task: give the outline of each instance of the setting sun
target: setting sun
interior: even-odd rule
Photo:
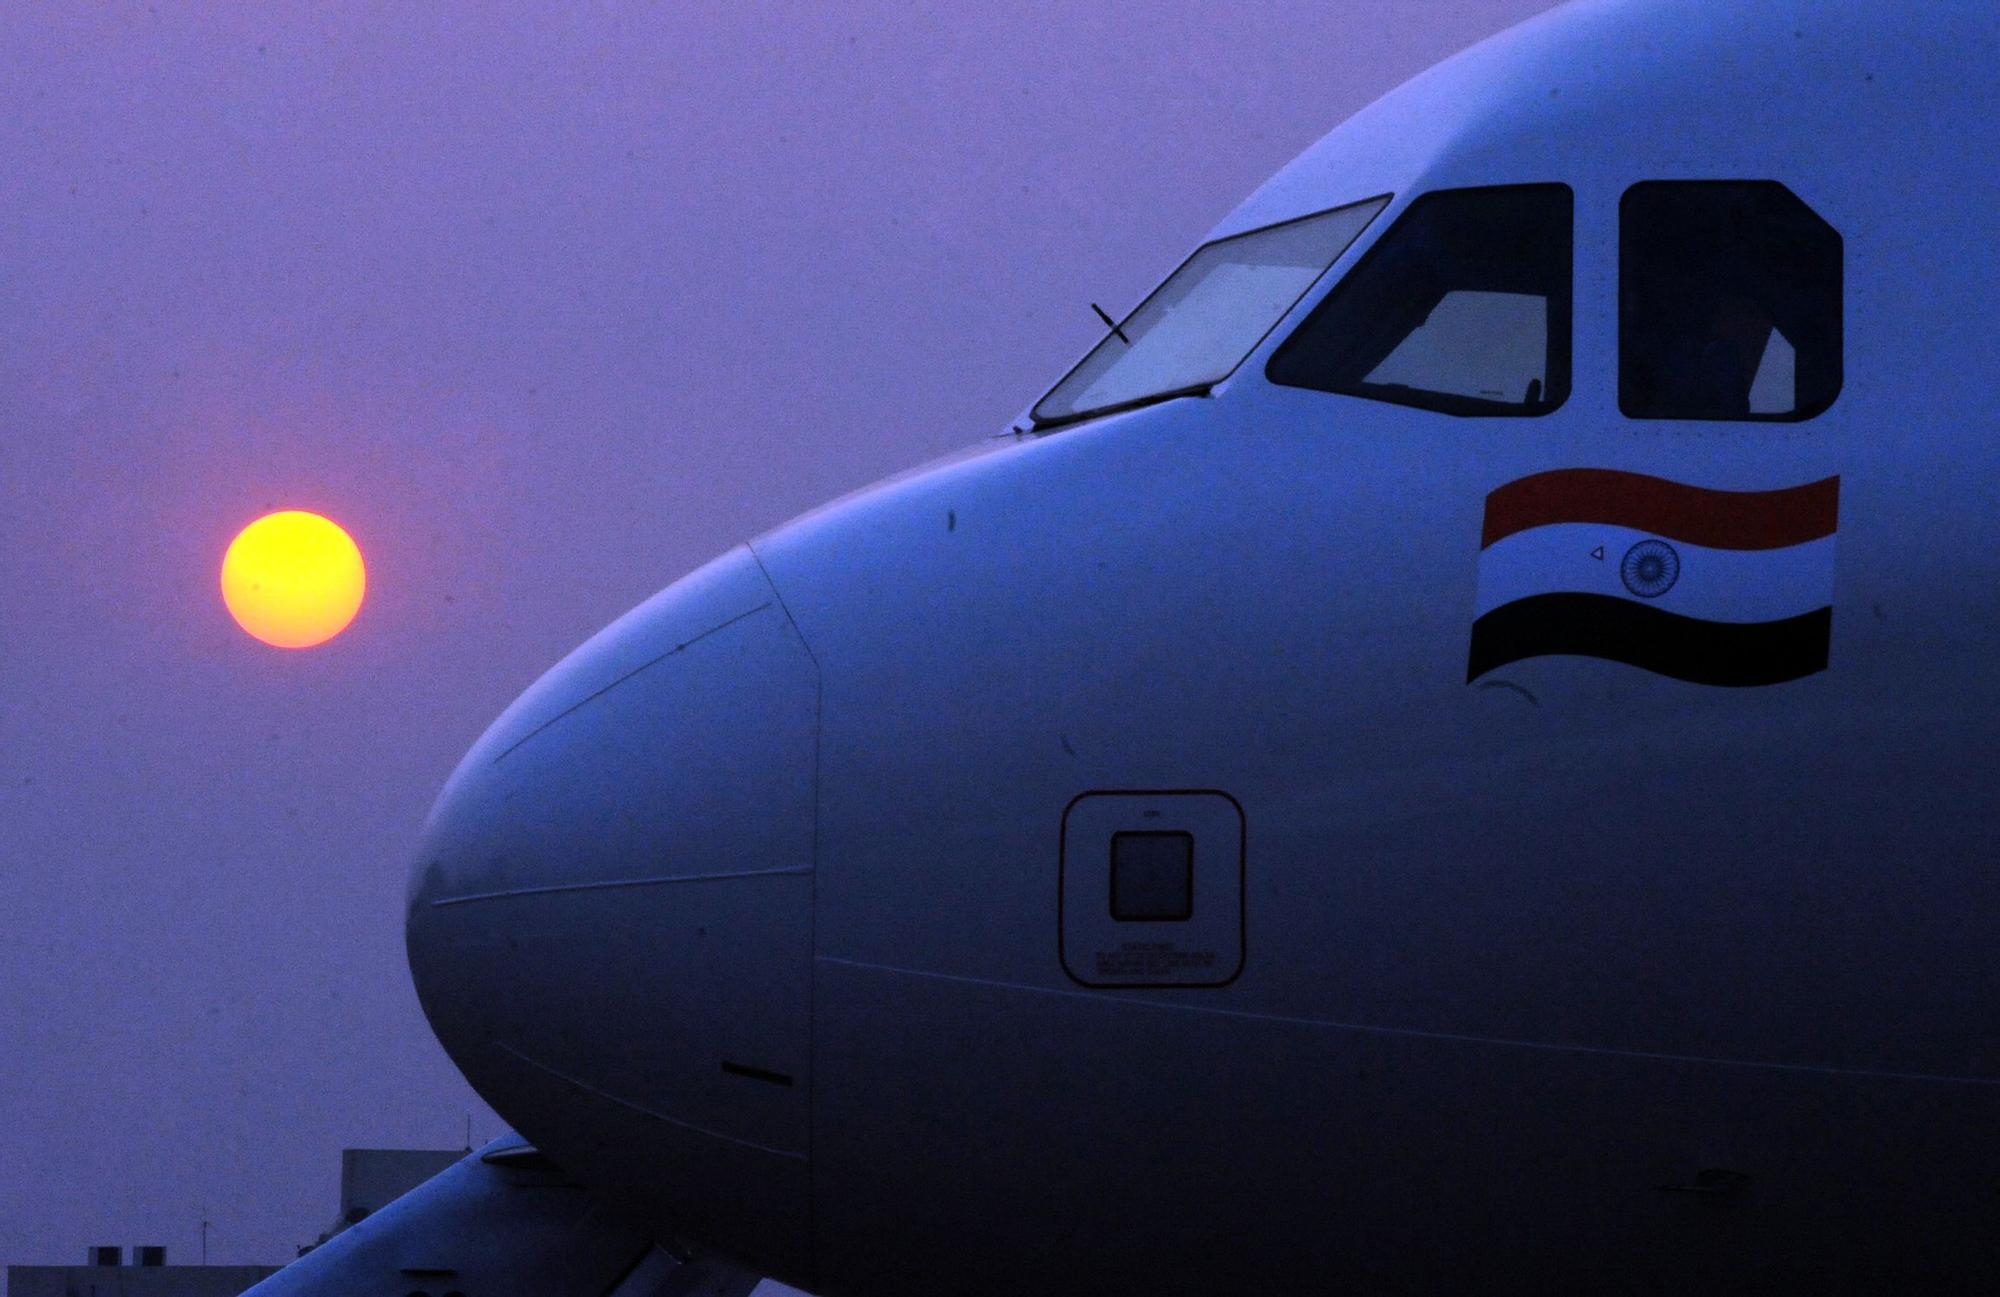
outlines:
[[[228,546],[221,569],[221,589],[228,611],[246,632],[271,646],[296,649],[317,646],[338,634],[354,619],[363,599],[366,581],[362,555],[351,537],[334,522],[310,512],[286,511],[265,515],[244,528]]]

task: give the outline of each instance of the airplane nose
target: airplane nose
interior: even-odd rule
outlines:
[[[752,553],[741,547],[636,608],[567,657],[512,705],[470,751],[446,785],[426,824],[410,888],[407,939],[413,979],[431,1025],[455,1063],[492,1107],[578,1179],[657,1232],[696,1239],[766,1273],[801,1274],[807,1242],[809,1051],[817,667]]]

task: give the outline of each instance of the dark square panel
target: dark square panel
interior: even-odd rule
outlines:
[[[1112,917],[1120,921],[1183,921],[1191,918],[1193,907],[1193,835],[1183,831],[1134,831],[1113,834],[1110,849],[1110,905]]]

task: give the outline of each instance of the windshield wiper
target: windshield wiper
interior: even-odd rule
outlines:
[[[1132,399],[1118,404],[1053,418],[1043,418],[1030,414],[1033,430],[1039,433],[1149,406],[1184,397],[1205,397],[1211,394],[1214,384],[1206,382]]]
[[[1107,328],[1129,347],[1132,340],[1126,335],[1120,326],[1103,308],[1093,301],[1090,304],[1091,308],[1105,324]]]

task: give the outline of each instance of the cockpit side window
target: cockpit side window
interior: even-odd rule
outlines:
[[[1842,236],[1786,187],[1774,181],[1654,182],[1636,184],[1626,191],[1620,206],[1619,401],[1623,414],[1640,419],[1791,421],[1809,419],[1832,406],[1842,383]]]
[[[1536,416],[1558,408],[1569,395],[1574,196],[1566,184],[1537,184],[1436,191],[1419,198],[1274,354],[1265,371],[1272,382],[1470,416]]]

